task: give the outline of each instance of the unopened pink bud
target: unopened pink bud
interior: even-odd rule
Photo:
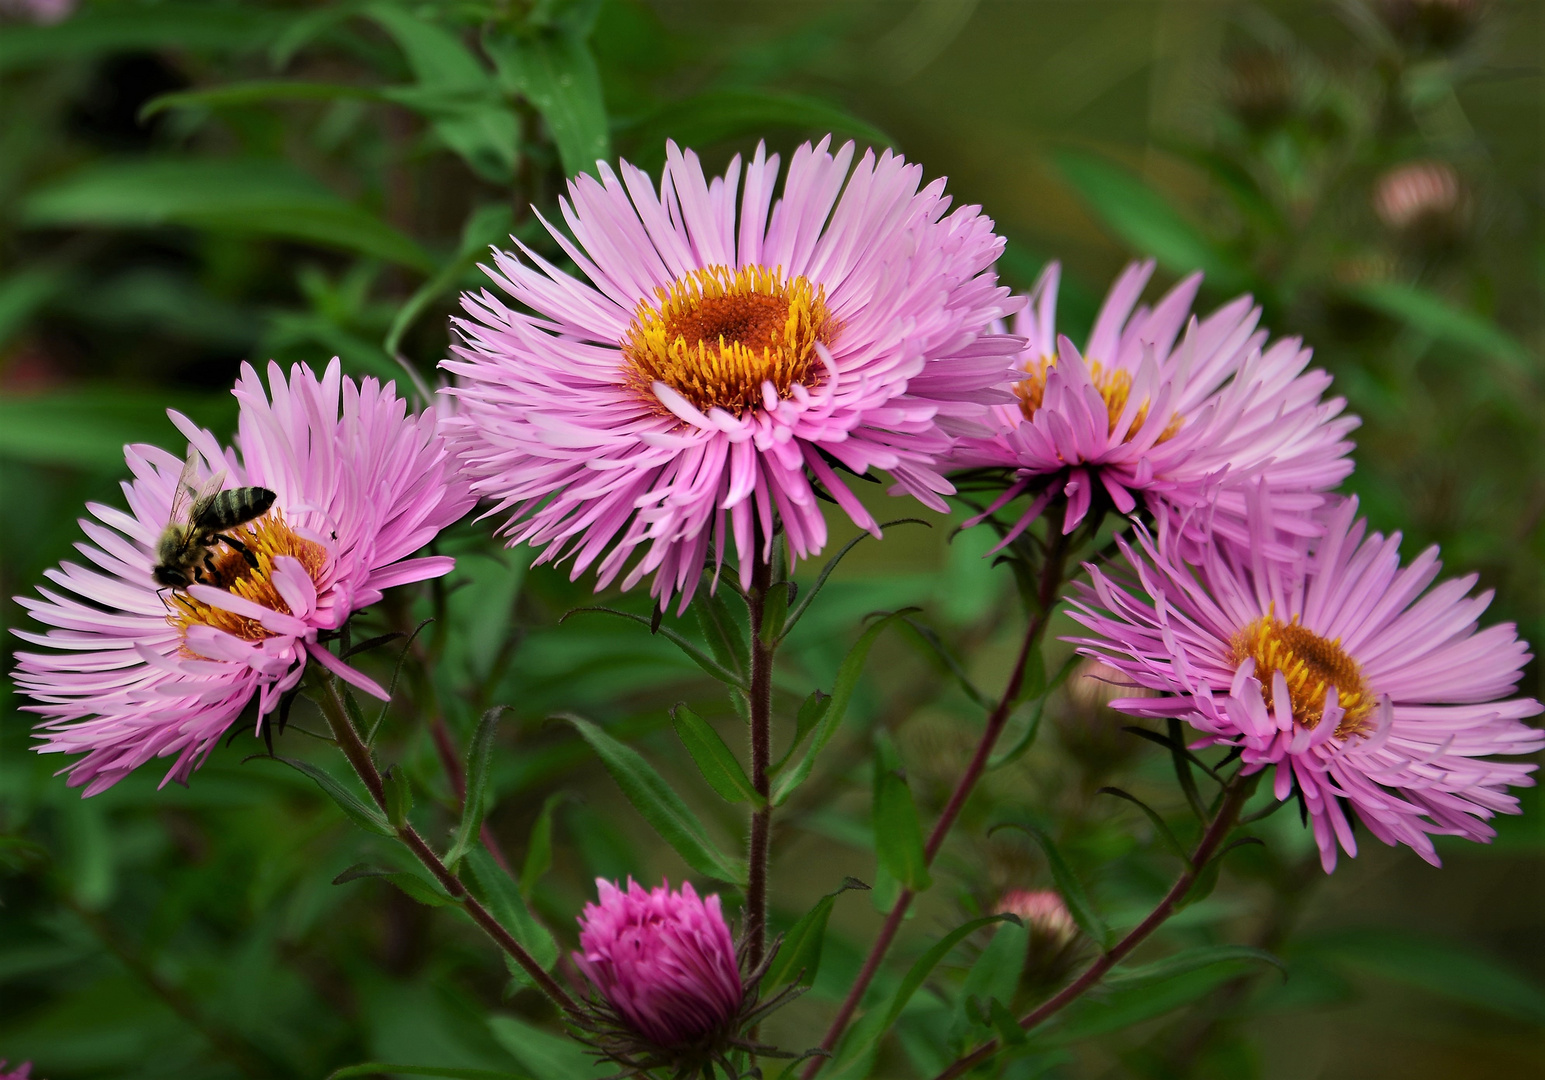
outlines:
[[[615,1013],[645,1039],[659,1047],[679,1047],[723,1028],[740,1010],[743,994],[735,947],[716,894],[701,899],[688,882],[673,892],[665,884],[649,892],[630,879],[626,891],[603,879],[597,879],[598,903],[587,904],[580,920],[580,951],[573,954],[576,963]]]
[[[1006,891],[996,905],[994,914],[1014,914],[1031,930],[1032,935],[1052,949],[1060,948],[1076,936],[1078,929],[1061,896],[1053,890],[1023,890],[1016,889]]]

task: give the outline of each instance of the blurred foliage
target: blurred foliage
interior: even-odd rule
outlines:
[[[1151,252],[1170,275],[1205,268],[1209,301],[1252,290],[1275,332],[1304,335],[1364,420],[1353,486],[1377,526],[1443,545],[1449,566],[1499,590],[1492,613],[1545,640],[1541,369],[1540,36],[1538,5],[1460,0],[1241,3],[645,3],[640,0],[345,0],[325,4],[87,1],[64,22],[0,25],[0,584],[14,596],[69,553],[86,500],[115,501],[126,441],[174,442],[168,406],[227,433],[235,412],[226,390],[241,359],[343,363],[427,393],[460,290],[484,287],[478,261],[510,233],[562,264],[532,208],[554,221],[563,178],[615,153],[655,170],[673,136],[718,165],[764,138],[777,150],[826,132],[902,150],[995,214],[1011,242],[1000,271],[1023,288],[1053,253],[1069,266],[1061,320],[1076,339],[1121,259]],[[26,716],[11,706],[0,727],[0,1058],[33,1059],[42,1078],[320,1077],[355,1062],[393,1062],[564,1080],[598,1073],[455,910],[416,904],[433,892],[385,841],[357,832],[307,777],[268,760],[248,724],[181,790],[149,770],[84,803],[27,746]],[[1444,843],[1441,875],[1405,852],[1367,851],[1326,882],[1290,809],[1255,826],[1268,845],[1233,853],[1215,891],[1188,906],[1128,973],[1005,1056],[1004,1077],[1542,1076],[1541,813],[1533,796],[1491,849]],[[437,542],[459,565],[443,584],[390,600],[355,628],[359,639],[436,620],[413,641],[377,745],[417,794],[416,822],[443,843],[459,820],[452,771],[485,709],[507,702],[484,805],[533,915],[567,951],[593,875],[677,878],[738,847],[741,813],[713,798],[737,787],[708,733],[738,748],[742,722],[698,662],[637,624],[570,612],[590,593],[466,524]],[[848,696],[823,758],[780,811],[773,920],[819,960],[811,993],[768,1025],[785,1046],[810,1046],[854,973],[897,881],[918,874],[907,815],[931,822],[971,748],[983,712],[956,674],[995,695],[1011,662],[1021,616],[1008,576],[980,557],[988,540],[937,524],[857,546],[790,637],[777,676],[780,755],[814,686]],[[1132,736],[1073,679],[1037,727],[1025,713],[949,845],[871,1000],[901,1022],[876,1048],[874,1076],[929,1076],[994,1029],[982,1002],[1013,997],[1014,927],[982,927],[929,954],[1005,889],[1082,882],[1092,912],[1119,932],[1136,923],[1174,874],[1163,833],[1131,803],[1099,794],[1111,782],[1145,800],[1184,844],[1196,833],[1167,756]],[[666,779],[699,834],[662,844],[558,710],[580,713]],[[297,706],[280,752],[333,770],[319,717]],[[843,665],[862,615],[920,606],[871,636],[867,668]],[[712,624],[691,616],[665,624],[722,665]],[[1013,812],[1046,824],[1046,845],[985,827]],[[1249,954],[1216,951],[1239,940],[1283,958],[1286,982]],[[606,597],[605,603],[648,620],[643,597]],[[386,678],[402,640],[375,651]],[[876,887],[840,894],[849,875]]]

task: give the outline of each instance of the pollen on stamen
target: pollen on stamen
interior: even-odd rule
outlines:
[[[1367,687],[1358,664],[1341,648],[1339,640],[1326,640],[1294,621],[1283,623],[1268,613],[1237,632],[1232,643],[1232,661],[1237,665],[1247,657],[1253,658],[1267,709],[1273,710],[1273,672],[1282,671],[1288,689],[1293,722],[1311,730],[1323,720],[1327,691],[1334,686],[1338,703],[1344,713],[1333,734],[1339,739],[1371,733],[1369,721],[1376,704],[1375,696]]]
[[[736,416],[764,405],[763,384],[771,382],[779,398],[789,398],[795,385],[813,387],[823,376],[814,346],[831,344],[839,328],[827,307],[824,291],[800,274],[785,280],[781,270],[752,265],[737,270],[719,264],[698,269],[641,302],[623,344],[627,383],[660,412],[666,412],[651,388],[657,381],[672,388],[702,412],[718,406]]]
[[[1133,384],[1131,373],[1119,368],[1108,370],[1098,360],[1088,360],[1087,365],[1091,381],[1106,403],[1108,415],[1108,432],[1114,433],[1128,402]],[[1024,416],[1029,421],[1042,406],[1048,372],[1056,363],[1056,357],[1042,357],[1026,370],[1025,377],[1012,387]],[[1149,403],[1145,400],[1137,410],[1121,441],[1129,442],[1136,438],[1148,419]],[[1179,414],[1173,414],[1154,444],[1166,442],[1178,433],[1183,422]]]
[[[292,556],[303,566],[314,582],[320,582],[327,560],[327,551],[321,544],[296,534],[276,509],[230,533],[245,546],[253,561],[224,543],[214,548],[213,567],[205,572],[202,582],[281,613],[293,614],[271,580],[275,560],[281,556]],[[190,627],[196,624],[208,625],[243,640],[256,641],[275,636],[255,620],[202,602],[180,590],[168,594],[168,622],[179,630],[185,641]],[[183,651],[186,656],[198,656],[184,643]]]

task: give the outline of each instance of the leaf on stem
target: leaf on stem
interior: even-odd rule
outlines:
[[[1057,889],[1068,906],[1069,912],[1082,931],[1104,949],[1109,947],[1109,928],[1091,903],[1082,884],[1045,829],[1029,821],[1009,821],[993,826],[988,835],[1002,828],[1016,828],[1026,833],[1042,848]]]
[[[812,586],[789,612],[784,623],[780,639],[787,638],[826,583],[834,569],[851,550],[871,534],[863,533],[849,542],[824,564]],[[917,524],[932,528],[929,523],[921,519],[905,518],[882,523],[881,530],[904,524]]]
[[[653,829],[675,849],[694,870],[718,880],[744,886],[748,871],[743,861],[725,856],[709,838],[697,818],[665,780],[642,756],[592,723],[576,716],[564,714],[557,717],[570,723],[594,750],[625,795]]]
[[[848,890],[869,890],[869,886],[855,878],[847,877],[836,890],[826,895],[782,935],[781,943],[762,981],[763,993],[768,994],[785,985],[796,982],[803,986],[810,986],[817,976],[829,917],[837,897]]]
[[[1025,718],[1022,724],[1007,741],[1006,746],[994,753],[989,759],[986,768],[990,771],[1018,760],[1033,744],[1038,734],[1047,700],[1047,695],[1042,694],[1029,703],[1028,709],[1016,710],[1025,712]]]
[[[388,881],[410,898],[427,906],[442,907],[457,905],[457,900],[443,891],[438,884],[423,877],[413,870],[395,871],[377,868],[365,863],[355,863],[331,880],[333,885],[340,885],[366,878],[378,878]]]
[[[468,852],[466,858],[479,899],[483,901],[495,918],[538,963],[544,971],[550,971],[557,961],[558,948],[552,934],[530,913],[517,882],[498,865],[486,849],[480,846]],[[511,959],[506,957],[511,974],[523,982],[529,982],[529,976]]]
[[[1158,813],[1144,802],[1125,790],[1112,786],[1098,788],[1097,794],[1107,794],[1126,800],[1137,806],[1148,818],[1153,825],[1160,840],[1189,867],[1191,865],[1189,853]]]
[[[503,204],[489,204],[474,209],[464,225],[461,241],[456,256],[421,285],[398,309],[382,345],[383,351],[390,356],[396,356],[403,338],[429,305],[446,293],[452,291],[488,252],[489,247],[506,242],[513,231],[513,216],[509,207]],[[520,231],[523,237],[534,223],[529,224]]]
[[[585,172],[594,173],[597,161],[611,157],[609,125],[602,93],[600,74],[581,27],[556,26],[533,33],[514,33],[492,29],[483,36],[483,49],[495,63],[499,79],[506,91],[524,97],[543,117],[556,143],[566,176],[572,177]]]
[[[959,991],[956,1025],[963,1028],[974,998],[979,1010],[985,1004],[990,1003],[978,1023],[990,1023],[991,1005],[1012,1004],[1026,960],[1029,947],[1029,928],[1021,923],[1010,921],[996,928],[992,939],[968,971]]]
[[[363,829],[381,836],[396,836],[396,831],[384,815],[378,810],[370,806],[356,795],[342,782],[321,768],[308,762],[286,757],[277,756],[272,759],[281,762],[308,776],[334,801],[350,820]]]
[[[679,648],[703,670],[711,676],[727,685],[745,691],[749,690],[746,682],[676,630],[662,625],[656,626],[650,618],[606,607],[591,606],[574,609],[566,613],[559,621],[563,622],[574,615],[584,613],[603,613],[627,619],[651,628],[651,632],[663,636]]]
[[[946,647],[933,629],[909,617],[903,620],[931,650],[936,654],[966,695],[978,706],[990,712],[996,704],[977,688],[958,661]]]
[[[1278,969],[1286,981],[1287,969],[1282,959],[1263,949],[1240,945],[1216,945],[1190,948],[1163,959],[1138,966],[1117,966],[1104,976],[1103,982],[1113,988],[1125,989],[1139,987],[1221,963],[1244,961],[1254,961],[1268,964]]]
[[[552,838],[554,814],[557,806],[571,797],[568,792],[560,791],[548,796],[532,826],[521,872],[519,884],[522,897],[529,903],[537,882],[546,874],[553,864],[553,853]]]
[[[675,706],[671,711],[673,727],[706,781],[722,799],[732,803],[747,801],[756,809],[761,809],[767,803],[755,790],[738,761],[715,729],[683,703]]]
[[[816,759],[838,730],[845,715],[869,652],[877,638],[893,622],[921,609],[910,607],[887,614],[868,627],[844,659],[838,671],[832,695],[816,727],[809,747],[791,771],[781,774],[773,792],[773,805],[781,805],[808,778]]]
[[[705,637],[718,663],[735,674],[738,681],[745,682],[750,667],[749,649],[742,626],[746,619],[736,619],[721,593],[700,588],[692,604]]]
[[[923,891],[931,885],[919,816],[904,773],[903,763],[888,733],[882,730],[876,734],[873,791],[873,826],[879,863],[886,871],[906,888],[914,892]]]
[[[400,829],[407,825],[413,805],[413,797],[410,782],[403,767],[398,765],[389,768],[383,776],[386,795],[388,819],[394,828]]]
[[[796,730],[788,748],[783,757],[769,769],[770,774],[776,776],[782,769],[810,733],[823,718],[830,706],[831,696],[816,688],[799,707],[796,719]]]
[[[509,706],[497,706],[486,711],[481,718],[469,746],[465,774],[465,793],[460,821],[451,846],[445,858],[446,865],[454,873],[459,862],[475,844],[484,816],[485,798],[498,720]]]
[[[1194,778],[1191,771],[1190,754],[1184,743],[1180,719],[1172,717],[1167,721],[1168,731],[1168,745],[1170,749],[1175,773],[1189,805],[1200,822],[1208,822],[1209,815],[1202,801]]]

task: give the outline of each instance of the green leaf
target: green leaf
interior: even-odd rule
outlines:
[[[996,769],[1016,761],[1033,745],[1038,734],[1048,696],[1042,693],[1029,703],[1028,709],[1024,709],[1025,717],[1024,722],[1007,741],[1007,745],[996,751],[990,758],[987,765],[988,770]]]
[[[53,25],[22,26],[8,23],[0,34],[0,71],[99,54],[154,50],[182,50],[251,52],[262,49],[283,24],[284,16],[255,7],[172,2],[143,5],[84,6],[66,20]]]
[[[781,805],[808,778],[816,759],[840,728],[870,650],[878,637],[892,622],[920,609],[906,608],[889,614],[877,620],[867,628],[842,662],[835,681],[833,693],[815,730],[810,746],[792,770],[780,775],[773,792],[773,805]]]
[[[1178,274],[1202,269],[1211,287],[1226,292],[1234,292],[1246,286],[1246,273],[1173,208],[1166,198],[1137,176],[1101,157],[1074,150],[1063,150],[1052,155],[1059,170],[1101,221],[1136,253],[1155,257],[1161,265]]]
[[[725,668],[734,672],[738,679],[744,680],[750,667],[749,648],[742,625],[746,619],[736,620],[722,592],[699,588],[692,605],[696,612],[700,626],[718,663]]]
[[[895,141],[878,128],[832,104],[812,97],[753,89],[726,89],[709,91],[665,105],[657,111],[629,124],[624,130],[637,151],[634,157],[647,167],[663,160],[664,143],[671,138],[683,146],[706,147],[747,136],[760,136],[772,129],[785,129],[814,134],[848,135],[879,148],[896,146]]]
[[[758,636],[761,641],[775,643],[779,640],[788,615],[793,596],[797,588],[794,583],[780,579],[771,584],[763,601],[763,610],[762,621]]]
[[[381,95],[375,87],[281,79],[262,79],[221,84],[196,90],[178,91],[157,96],[143,106],[137,116],[141,123],[164,111],[186,108],[214,108],[260,104],[271,101],[323,101],[343,99],[379,100]]]
[[[611,157],[609,130],[598,68],[582,34],[568,27],[521,35],[492,30],[484,35],[484,51],[494,60],[500,80],[507,90],[526,99],[542,115],[558,147],[565,173],[571,177],[583,172],[594,172],[596,162]]]
[[[277,755],[274,759],[309,776],[339,807],[356,825],[378,835],[395,837],[396,831],[380,811],[368,805],[328,772],[308,762]]]
[[[558,1035],[512,1016],[496,1015],[488,1018],[489,1029],[500,1046],[513,1056],[534,1080],[582,1080],[610,1075],[616,1071],[613,1064],[593,1060],[583,1046],[571,1038]]]
[[[427,906],[438,907],[455,906],[458,902],[442,890],[437,883],[427,880],[414,871],[394,871],[373,867],[365,863],[356,863],[335,877],[331,884],[340,885],[366,878],[380,878],[392,884],[410,898]]]
[[[765,800],[754,788],[736,758],[713,727],[684,704],[679,704],[671,710],[672,721],[676,732],[707,782],[720,797],[731,803],[749,801],[755,809],[765,807]]]
[[[925,890],[931,884],[920,821],[914,801],[905,777],[899,754],[887,732],[882,730],[876,734],[873,792],[873,824],[877,855],[881,866],[906,888],[914,892]]]
[[[407,824],[413,805],[411,783],[403,767],[397,766],[388,769],[384,777],[387,800],[387,814],[389,822],[396,828],[402,828]]]
[[[558,947],[552,935],[530,912],[517,883],[497,863],[486,849],[478,847],[467,852],[466,859],[481,898],[498,921],[525,948],[544,970],[551,970],[558,957]]]
[[[1126,1030],[1134,1025],[1191,1004],[1237,975],[1235,965],[1215,964],[1142,985],[1110,989],[1108,996],[1097,998],[1087,996],[1067,1011],[1061,1024],[1055,1031],[1038,1035],[1037,1042],[1064,1045],[1111,1032]]]
[[[1409,986],[1417,987],[1448,999],[1508,1016],[1535,1026],[1545,1025],[1545,989],[1514,969],[1473,948],[1434,936],[1409,934],[1364,925],[1317,936],[1299,943],[1298,948],[1323,957],[1326,961]]]
[[[1073,918],[1083,932],[1103,948],[1109,947],[1109,929],[1090,901],[1082,884],[1047,832],[1038,825],[1027,821],[1011,821],[994,826],[989,833],[1005,827],[1020,829],[1037,842],[1045,855],[1057,889],[1066,903]]]
[[[1190,863],[1190,854],[1158,813],[1144,802],[1125,790],[1110,785],[1098,789],[1097,794],[1108,794],[1125,800],[1137,806],[1149,819],[1162,842],[1189,867]]]
[[[959,993],[959,1018],[963,1021],[972,998],[980,1004],[1013,1002],[1028,955],[1030,931],[1027,926],[1013,922],[1006,922],[997,928],[991,941],[968,971]]]
[[[849,542],[824,564],[811,588],[805,592],[788,614],[779,640],[785,640],[821,591],[831,574],[846,555],[861,542],[871,536],[867,533],[862,533]],[[922,519],[904,518],[883,523],[879,528],[882,530],[903,524],[917,524],[932,528],[930,524]]]
[[[1144,986],[1220,963],[1244,961],[1256,961],[1276,967],[1287,979],[1287,969],[1282,960],[1266,950],[1242,945],[1218,945],[1190,948],[1158,961],[1133,967],[1117,966],[1104,977],[1103,982],[1113,988],[1126,988]]]
[[[434,270],[434,261],[419,245],[367,211],[344,200],[311,177],[282,162],[259,159],[164,159],[107,161],[90,165],[32,193],[21,205],[21,221],[30,227],[81,226],[124,228],[182,225],[224,232],[278,236],[356,252],[426,272]]]
[[[485,799],[498,721],[509,706],[498,706],[484,712],[474,732],[468,751],[465,775],[466,784],[461,816],[452,845],[445,858],[446,865],[454,871],[461,858],[475,845],[485,812]]]
[[[994,708],[996,703],[991,700],[977,688],[953,654],[949,651],[934,629],[908,617],[905,622],[942,662],[964,692],[975,704],[989,712]]]
[[[1208,821],[1209,815],[1201,797],[1191,770],[1191,756],[1185,743],[1180,720],[1172,717],[1167,720],[1168,742],[1175,774],[1188,803],[1198,820],[1204,823]]]
[[[22,329],[37,310],[50,301],[64,289],[69,277],[57,267],[30,267],[0,279],[0,346],[7,344],[16,333]]]
[[[392,1064],[388,1063],[365,1063],[339,1069],[329,1074],[326,1080],[345,1080],[356,1077],[376,1077],[386,1075],[407,1075],[444,1078],[442,1080],[530,1080],[525,1074],[475,1068]]]
[[[832,1078],[855,1078],[862,1075],[870,1052],[896,1021],[907,1004],[938,964],[960,941],[982,927],[999,921],[1014,920],[1010,915],[992,915],[968,921],[937,942],[916,960],[899,985],[886,1008],[873,1010],[854,1028],[849,1044],[840,1057]]]
[[[163,393],[148,394],[132,388],[102,385],[61,392],[50,392],[32,396],[8,395],[0,401],[0,458],[49,465],[63,465],[119,473],[125,469],[124,446],[142,442],[178,447],[186,444],[166,416],[168,405],[221,434],[234,427],[236,402],[227,394],[205,397],[170,397]]]
[[[744,862],[724,855],[709,838],[694,814],[654,768],[638,753],[612,737],[596,725],[578,717],[567,715],[559,717],[571,724],[595,751],[629,800],[657,833],[671,845],[695,871],[723,881],[743,885],[747,879]]]
[[[812,692],[801,705],[796,716],[796,730],[788,748],[782,758],[769,769],[770,774],[776,776],[781,770],[810,733],[823,718],[830,706],[831,696],[818,689]]]
[[[605,607],[594,606],[572,609],[560,619],[560,623],[577,614],[586,613],[601,613],[616,616],[633,621],[650,628],[651,632],[664,637],[673,643],[709,675],[726,684],[744,691],[748,689],[742,678],[725,667],[694,643],[669,626],[655,626],[650,619],[631,613]]]
[[[1528,371],[1533,362],[1530,351],[1507,332],[1488,319],[1455,306],[1434,292],[1413,284],[1385,281],[1343,286],[1344,291],[1353,299],[1428,336],[1505,363],[1519,371]]]
[[[547,797],[532,826],[520,878],[521,897],[529,903],[537,882],[550,870],[553,863],[552,835],[554,814],[557,806],[570,797],[568,793],[559,791]]]
[[[812,985],[818,973],[827,925],[836,897],[849,890],[869,890],[869,886],[854,878],[848,876],[838,889],[826,895],[808,912],[783,934],[777,951],[762,981],[763,993],[768,994],[783,986],[796,981],[803,986]]]

